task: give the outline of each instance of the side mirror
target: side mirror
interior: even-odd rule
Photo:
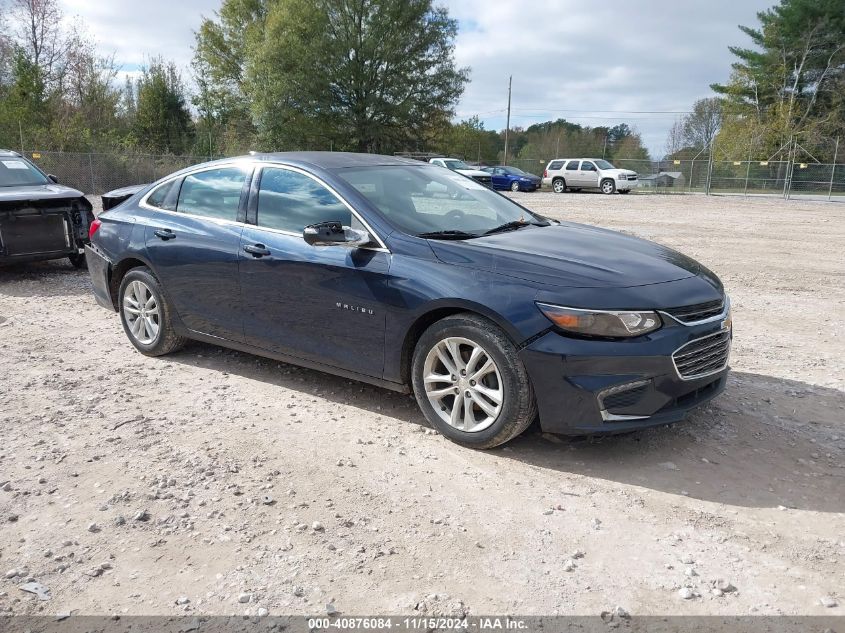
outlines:
[[[357,248],[365,245],[373,241],[367,232],[344,227],[339,221],[329,221],[306,226],[303,231],[303,240],[311,246],[343,246],[351,248]]]
[[[58,177],[52,174],[48,174],[48,179],[57,184],[59,182]]]

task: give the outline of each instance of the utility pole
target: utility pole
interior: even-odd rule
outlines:
[[[836,167],[836,161],[838,157],[839,138],[837,135],[835,146],[831,176],[829,187],[828,201],[830,201],[832,196],[832,192]]]
[[[20,119],[19,121],[19,132],[20,138],[21,154],[25,153],[24,147],[24,143],[22,129],[22,125]]]
[[[511,98],[512,78],[512,74],[509,78],[508,97],[507,117],[506,121],[505,140],[503,163],[505,165],[507,165],[508,148],[509,134],[509,125],[511,109]]]

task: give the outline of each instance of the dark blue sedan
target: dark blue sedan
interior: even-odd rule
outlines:
[[[95,220],[87,253],[96,300],[119,314],[129,341],[142,353],[153,357],[177,351],[188,338],[205,341],[415,394],[423,414],[435,428],[459,444],[491,448],[517,436],[538,417],[544,431],[565,434],[611,433],[682,420],[688,410],[717,395],[725,387],[731,338],[730,304],[718,278],[699,263],[663,246],[603,229],[544,218],[467,177],[438,167],[395,157],[341,153],[302,152],[245,156],[194,166],[145,187]]]
[[[514,192],[523,191],[534,191],[540,187],[541,183],[541,178],[533,174],[527,173],[518,168],[509,166],[496,166],[483,168],[491,174],[491,183],[493,188],[501,190],[509,190]]]

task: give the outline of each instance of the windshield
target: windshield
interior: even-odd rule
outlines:
[[[598,168],[603,170],[608,169],[615,169],[615,168],[612,164],[607,161],[600,159],[594,161]]]
[[[544,220],[472,179],[434,166],[406,166],[345,167],[336,171],[337,175],[359,191],[392,223],[405,233],[430,237],[461,239],[476,237],[509,222],[548,224]],[[431,235],[446,232],[452,235]]]
[[[11,157],[0,157],[0,187],[30,186],[48,184],[49,180],[38,170],[26,161],[21,158],[11,156]]]
[[[446,167],[452,170],[465,169],[471,169],[464,162],[456,159],[451,160],[445,160],[443,161]]]

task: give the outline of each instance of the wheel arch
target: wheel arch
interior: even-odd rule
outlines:
[[[151,269],[150,264],[136,255],[132,255],[121,260],[109,269],[109,280],[108,278],[110,298],[116,312],[118,309],[118,294],[122,280],[129,271],[135,268],[142,267],[147,267]]]
[[[491,322],[501,329],[512,342],[518,346],[522,338],[510,323],[499,314],[484,305],[464,300],[442,300],[428,306],[425,311],[418,315],[406,331],[401,348],[400,367],[400,380],[412,390],[411,369],[414,350],[419,339],[428,328],[441,319],[458,314],[466,313],[481,317]]]

